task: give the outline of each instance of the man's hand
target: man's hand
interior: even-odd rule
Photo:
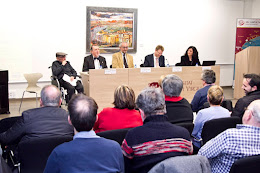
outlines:
[[[62,64],[63,66],[66,65],[67,61],[65,60],[61,62],[63,63]]]
[[[74,79],[74,77],[72,75],[70,78],[71,83]]]

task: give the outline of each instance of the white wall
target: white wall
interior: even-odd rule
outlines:
[[[135,64],[139,65],[143,59],[145,55],[153,53],[156,45],[161,44],[165,47],[164,55],[168,60],[170,64],[174,64],[180,61],[180,57],[184,54],[188,46],[192,45],[196,46],[199,52],[200,61],[217,59],[217,64],[222,64],[221,79],[220,83],[223,87],[232,85],[233,75],[233,68],[235,44],[236,18],[243,18],[244,10],[244,1],[216,0],[195,0],[169,1],[165,0],[157,1],[145,1],[133,0],[130,2],[114,0],[82,0],[78,1],[68,0],[26,0],[22,1],[16,0],[0,1],[0,14],[1,18],[0,37],[0,57],[1,61],[0,68],[9,70],[9,90],[14,93],[15,97],[21,97],[21,93],[25,88],[23,73],[40,72],[44,74],[42,81],[49,81],[49,77],[51,73],[47,68],[55,59],[55,53],[60,50],[69,54],[67,58],[78,72],[82,70],[83,57],[86,56],[85,50],[86,42],[86,6],[90,6],[128,8],[137,8],[138,12],[137,53],[133,55]],[[259,17],[259,2],[253,0],[252,16]],[[104,54],[107,60],[107,64],[110,65],[112,60],[112,54]],[[224,75],[228,72],[231,75]]]

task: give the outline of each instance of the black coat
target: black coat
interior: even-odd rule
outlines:
[[[154,67],[154,58],[153,54],[150,54],[146,56],[145,59],[144,63],[144,67]],[[161,67],[165,67],[165,58],[162,54],[159,58],[159,66]]]
[[[84,60],[82,71],[85,72],[85,71],[89,71],[89,69],[95,69],[94,61],[92,53],[91,55],[85,57]],[[99,55],[98,59],[101,67],[103,68],[107,68],[106,59],[104,57],[100,56]]]
[[[200,62],[198,58],[193,58],[192,61],[189,61],[189,57],[187,56],[183,56],[182,55],[181,60],[180,66],[195,66],[197,64],[199,67],[201,65]]]
[[[7,131],[0,134],[0,142],[6,144],[16,144],[12,142],[19,140],[22,141],[41,137],[62,136],[70,136],[72,137],[74,133],[73,126],[71,126],[68,122],[68,112],[63,109],[58,107],[54,107],[49,106],[45,107],[44,107],[32,109],[25,111],[22,113],[22,117],[8,130]]]

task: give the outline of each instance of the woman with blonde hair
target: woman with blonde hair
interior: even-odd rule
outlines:
[[[220,106],[224,98],[223,91],[223,90],[220,86],[216,85],[210,87],[207,94],[207,98],[210,105],[210,107],[205,109],[200,110],[198,113],[194,123],[194,128],[192,134],[193,137],[195,137],[195,139],[193,142],[195,146],[200,148],[200,147],[201,133],[205,122],[214,119],[221,118],[230,117],[230,112],[226,109],[221,106]]]
[[[119,85],[121,86],[117,87],[114,93],[114,108],[104,108],[98,115],[98,119],[94,126],[94,128],[95,132],[99,132],[109,130],[121,129],[126,128],[131,128],[135,127],[140,126],[143,124],[139,111],[135,110],[135,95],[133,89],[128,86],[124,85]]]

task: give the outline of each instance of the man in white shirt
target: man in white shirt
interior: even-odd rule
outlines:
[[[145,67],[165,67],[165,57],[162,55],[164,50],[164,47],[160,45],[159,45],[155,48],[155,52],[152,54],[150,54],[145,57],[144,66]]]

